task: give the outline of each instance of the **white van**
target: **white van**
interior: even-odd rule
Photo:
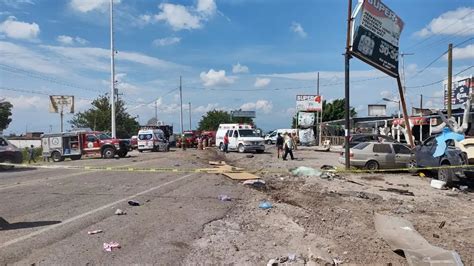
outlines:
[[[160,129],[143,129],[138,132],[138,151],[141,152],[149,150],[152,151],[169,151],[169,145],[165,138],[164,132]]]
[[[216,133],[216,144],[222,151],[224,146],[224,137],[227,133],[229,139],[229,143],[228,147],[229,151],[234,150],[242,153],[249,151],[254,151],[258,153],[263,153],[265,149],[264,140],[251,125],[245,124],[220,124],[218,129]]]
[[[266,144],[275,144],[276,142],[277,136],[279,132],[283,137],[283,134],[287,133],[289,134],[293,134],[293,133],[297,134],[297,129],[277,129],[265,135],[264,139]]]

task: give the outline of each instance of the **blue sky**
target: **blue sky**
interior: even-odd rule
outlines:
[[[240,109],[257,111],[257,125],[267,130],[288,127],[295,110],[295,95],[316,93],[316,72],[320,72],[320,92],[326,100],[344,98],[343,78],[347,0],[171,0],[115,0],[115,20],[116,70],[119,90],[131,113],[143,123],[154,116],[154,101],[157,100],[159,119],[172,124],[179,130],[179,105],[178,90],[179,76],[183,76],[183,94],[185,106],[185,129],[189,129],[187,103],[192,102],[192,119],[194,128],[202,114],[213,109],[231,110]],[[5,98],[14,104],[13,121],[6,132],[43,131],[59,131],[59,115],[48,113],[48,95],[56,94],[75,95],[78,111],[90,108],[90,101],[99,95],[109,91],[109,31],[108,0],[0,0],[0,98]],[[388,0],[383,1],[404,20],[405,26],[400,41],[400,51],[415,54],[405,57],[407,95],[408,107],[419,104],[420,93],[424,95],[424,107],[442,108],[443,83],[419,88],[410,88],[446,79],[447,63],[445,56],[435,60],[447,50],[448,43],[459,44],[454,51],[454,74],[474,65],[474,8],[472,0]],[[367,104],[382,103],[382,97],[398,99],[396,81],[354,58],[351,62],[351,103],[362,116],[367,115]],[[474,74],[474,68],[461,73],[459,79]],[[389,104],[389,113],[396,112],[397,104]]]

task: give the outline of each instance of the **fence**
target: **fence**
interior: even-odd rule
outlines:
[[[345,141],[345,137],[343,136],[322,136],[322,141],[324,142],[326,140],[330,140],[331,145],[337,146],[342,145],[343,145]]]

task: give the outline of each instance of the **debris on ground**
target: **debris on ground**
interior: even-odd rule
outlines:
[[[115,211],[115,215],[124,215],[127,213],[123,211],[124,210],[118,209]]]
[[[108,252],[110,252],[114,249],[118,249],[121,248],[120,244],[116,242],[112,242],[114,241],[107,243],[103,243],[103,249]]]
[[[88,235],[92,235],[104,232],[101,230],[94,230],[92,231],[88,231]]]
[[[220,201],[231,201],[231,197],[227,195],[221,194],[223,195],[219,195],[218,198]]]
[[[135,200],[132,200],[128,201],[128,204],[131,206],[140,206],[140,202],[139,202]]]
[[[254,158],[254,155],[250,154],[245,156],[247,157],[245,158]]]
[[[242,183],[245,185],[247,185],[252,186],[256,188],[262,188],[266,186],[266,184],[264,180],[256,179],[252,180],[247,180]]]
[[[438,227],[440,228],[438,229],[441,229],[445,226],[446,222],[447,221],[442,221]]]
[[[259,208],[266,210],[267,209],[271,209],[273,207],[271,203],[267,201],[264,201],[259,204]]]
[[[468,186],[461,186],[463,185],[459,186],[459,189],[462,191],[467,191],[468,190]]]
[[[291,170],[292,175],[299,176],[315,177],[319,177],[323,174],[322,173],[320,170],[309,167],[301,166]]]
[[[379,235],[391,246],[393,251],[402,250],[409,265],[455,265],[459,266],[463,265],[460,257],[458,253],[454,251],[449,251],[432,245],[416,231],[412,224],[408,220],[398,217],[389,216],[376,213],[374,218],[375,228]]]
[[[445,189],[447,183],[444,181],[433,179],[432,179],[430,184],[431,186],[432,187],[438,189]]]
[[[384,177],[382,176],[362,176],[361,179],[369,181],[385,181]]]
[[[401,195],[410,196],[415,196],[413,192],[406,190],[394,188],[389,188],[385,189],[380,189],[380,191],[384,191],[388,192],[397,193]]]
[[[337,170],[337,168],[331,165],[324,165],[319,169],[328,171],[330,170],[335,171]]]

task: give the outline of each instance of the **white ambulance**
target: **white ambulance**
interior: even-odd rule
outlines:
[[[159,129],[143,129],[138,132],[138,150],[139,152],[148,151],[169,151],[169,146],[168,142],[165,137],[163,130]]]
[[[263,153],[265,149],[264,140],[257,132],[253,126],[248,124],[220,124],[218,129],[216,133],[216,144],[222,152],[224,148],[224,136],[227,134],[229,141],[228,150],[230,151],[234,150],[242,153],[249,151],[254,151],[258,153]]]

